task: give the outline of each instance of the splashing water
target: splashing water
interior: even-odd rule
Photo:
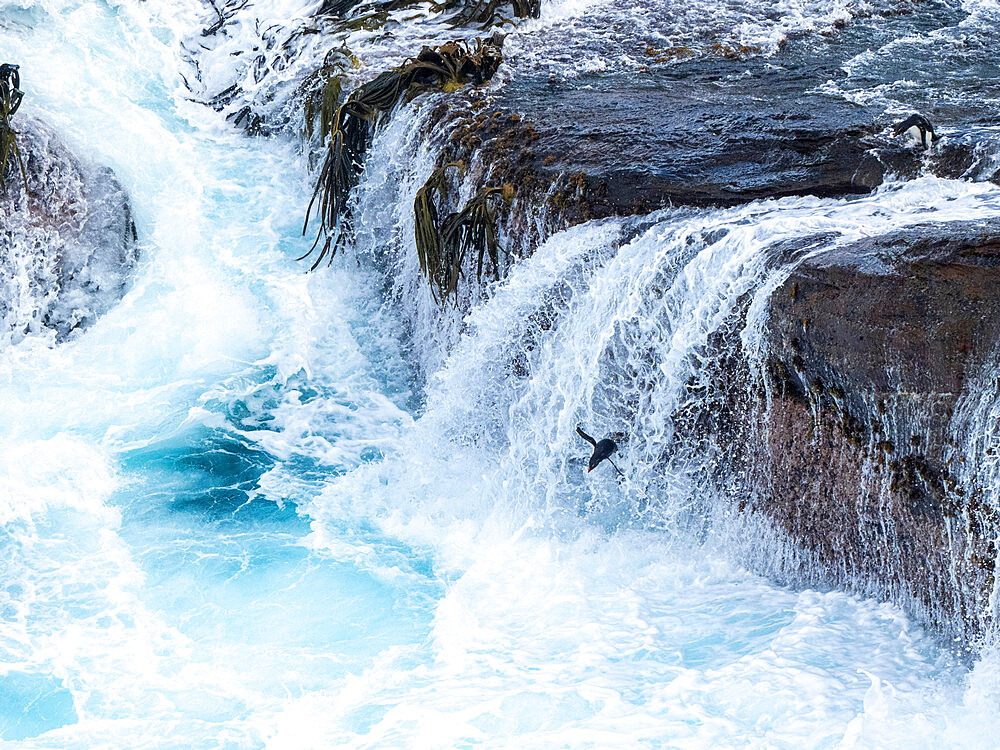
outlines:
[[[378,271],[346,263],[310,276],[293,263],[307,187],[291,143],[241,139],[217,114],[186,100],[181,44],[204,19],[195,5],[36,2],[2,6],[0,30],[31,91],[24,110],[53,124],[75,150],[114,169],[133,201],[143,253],[123,301],[62,346],[32,335],[4,351],[0,372],[0,739],[9,747],[584,747],[987,747],[999,720],[1000,670],[989,648],[971,668],[892,606],[839,593],[781,588],[733,563],[697,520],[711,499],[696,478],[710,453],[675,436],[674,419],[707,337],[727,321],[745,294],[763,301],[789,268],[769,247],[805,238],[811,253],[920,222],[1000,215],[1000,192],[993,186],[924,178],[854,202],[796,198],[723,211],[675,212],[584,225],[553,236],[442,342],[422,354],[426,388],[406,361],[406,336],[422,336],[435,322],[428,297],[414,298],[402,321],[380,306]],[[412,111],[392,123],[372,148],[366,190],[359,248],[411,238],[404,209],[434,160],[413,143]],[[599,471],[584,485],[577,422],[632,436],[623,451],[626,485]],[[402,247],[391,268],[403,290],[418,288],[412,248]],[[748,353],[758,346],[752,302],[743,339]]]

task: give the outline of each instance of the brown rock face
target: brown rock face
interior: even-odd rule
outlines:
[[[800,570],[809,577],[848,584],[864,593],[893,596],[925,616],[940,629],[968,641],[987,624],[987,598],[993,586],[998,516],[989,492],[965,463],[965,442],[959,417],[978,396],[1000,338],[1000,309],[995,300],[1000,283],[1000,223],[931,226],[854,244],[804,262],[773,295],[766,330],[771,399],[766,411],[766,441],[752,465],[758,490],[749,509],[770,519],[801,548]]]

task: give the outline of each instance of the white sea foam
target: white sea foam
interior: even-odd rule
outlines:
[[[504,51],[515,66],[527,69],[542,67],[559,79],[575,78],[599,64],[602,72],[637,74],[658,61],[683,60],[693,55],[774,55],[791,36],[813,33],[831,33],[860,14],[872,12],[872,5],[864,1],[806,2],[799,0],[777,0],[760,4],[736,0],[685,3],[668,0],[639,4],[622,0],[597,0],[586,5],[575,2],[555,3],[544,10],[541,18],[524,24],[513,32]]]
[[[997,664],[989,651],[969,671],[895,608],[838,592],[792,591],[747,572],[678,524],[693,498],[684,474],[657,480],[658,451],[668,440],[668,417],[700,343],[745,291],[764,289],[779,271],[760,252],[773,241],[836,232],[842,241],[920,223],[1000,214],[996,187],[927,178],[853,202],[795,198],[738,208],[589,224],[554,236],[429,352],[452,357],[429,384],[425,415],[413,421],[382,367],[405,373],[393,339],[377,333],[379,278],[368,269],[338,267],[307,275],[289,260],[309,246],[297,237],[306,189],[289,143],[243,141],[215,114],[185,100],[179,44],[199,30],[204,9],[192,3],[94,5],[18,4],[16,24],[1,26],[9,54],[22,63],[29,105],[93,160],[112,165],[134,199],[144,254],[131,292],[86,333],[60,346],[29,336],[0,361],[0,665],[0,681],[27,674],[69,693],[68,709],[46,721],[9,691],[0,691],[0,716],[35,716],[31,731],[0,729],[10,747],[451,747],[472,744],[525,747],[987,746],[996,726]],[[389,330],[421,335],[432,324],[430,301],[419,283],[407,210],[435,155],[412,139],[413,110],[392,124],[373,148],[361,216],[389,228],[361,236],[363,252],[390,242],[398,287],[407,319]],[[621,486],[601,470],[584,482],[576,420],[601,430],[624,426],[636,435],[622,456],[633,483]],[[668,496],[656,519],[634,515],[643,492]],[[645,378],[658,387],[632,406],[614,401]]]
[[[376,747],[392,743],[437,748],[477,742],[526,746],[824,746],[987,746],[983,733],[959,731],[955,718],[970,699],[961,668],[895,608],[838,594],[781,590],[736,568],[713,548],[679,535],[634,531],[599,532],[592,523],[604,515],[616,527],[636,506],[620,503],[629,489],[599,476],[580,486],[580,442],[572,430],[579,420],[604,432],[619,425],[607,421],[651,379],[657,386],[629,417],[629,441],[621,460],[632,480],[655,494],[662,525],[677,524],[687,506],[664,500],[693,490],[690,478],[659,481],[677,399],[694,366],[692,357],[742,294],[759,287],[761,296],[781,278],[781,267],[769,264],[766,247],[785,239],[821,236],[816,251],[916,224],[1000,215],[1000,196],[995,187],[927,178],[850,203],[794,198],[683,219],[664,214],[658,223],[623,244],[621,222],[582,226],[551,238],[468,320],[468,332],[430,388],[427,412],[404,439],[397,456],[334,481],[308,508],[319,547],[330,544],[329,525],[351,517],[374,519],[385,533],[433,551],[438,573],[452,582],[436,608],[430,648],[402,649],[360,676],[291,704],[266,731],[273,745]],[[531,373],[519,378],[504,366],[520,354],[527,354]],[[533,315],[548,306],[549,322],[532,332]],[[609,352],[615,353],[615,385],[606,383]],[[324,717],[299,732],[306,712]],[[992,710],[982,720],[995,727],[999,716]],[[366,714],[363,731],[351,721]]]

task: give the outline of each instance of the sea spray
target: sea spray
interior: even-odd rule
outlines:
[[[362,199],[376,240],[359,239],[361,269],[351,255],[310,277],[295,263],[308,181],[288,140],[244,141],[216,112],[185,100],[178,40],[200,33],[204,6],[63,6],[43,3],[17,9],[16,57],[39,72],[38,109],[84,153],[114,167],[135,202],[144,255],[131,292],[83,335],[62,345],[29,335],[0,362],[6,518],[0,595],[4,616],[0,719],[30,715],[36,722],[0,733],[18,747],[156,747],[617,746],[982,746],[996,724],[996,662],[988,648],[971,670],[897,607],[835,591],[781,586],[742,567],[704,531],[714,489],[701,470],[713,449],[678,429],[677,413],[704,403],[698,380],[713,352],[705,344],[721,326],[742,325],[740,355],[759,365],[758,312],[793,260],[773,251],[787,239],[800,255],[929,220],[951,221],[996,214],[996,188],[929,178],[855,201],[786,198],[728,210],[674,211],[588,224],[557,234],[483,297],[441,337],[410,248],[412,195],[429,172],[434,155],[406,133],[420,109],[405,106],[372,149],[371,178],[399,143],[401,186]],[[624,432],[625,484],[601,470],[587,477],[576,422],[599,434]],[[401,361],[408,346],[421,350],[426,389]],[[74,86],[86,108],[60,95],[59,80]],[[789,548],[762,550],[771,560]]]

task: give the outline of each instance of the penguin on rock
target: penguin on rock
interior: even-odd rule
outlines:
[[[905,135],[909,137],[924,150],[928,150],[941,137],[936,135],[930,122],[923,116],[916,114],[912,114],[907,118],[894,126],[892,131],[894,136]]]

